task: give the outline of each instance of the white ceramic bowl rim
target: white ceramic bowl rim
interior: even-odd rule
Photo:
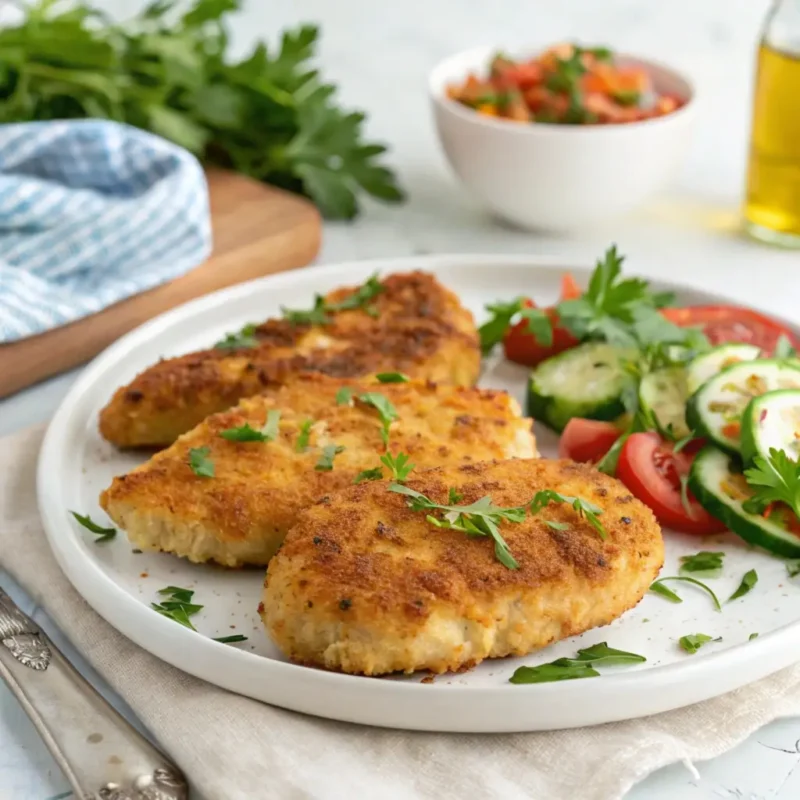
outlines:
[[[510,53],[515,58],[530,57],[542,50],[536,49],[506,48],[486,45],[453,54],[438,62],[429,74],[428,85],[431,99],[451,112],[475,124],[501,129],[519,135],[535,136],[555,131],[566,136],[608,135],[621,129],[628,130],[667,124],[694,111],[697,94],[696,86],[685,74],[659,61],[624,53],[614,53],[620,60],[642,65],[650,72],[661,72],[677,83],[681,83],[685,88],[683,94],[685,102],[679,109],[663,116],[632,122],[597,125],[565,125],[548,123],[520,124],[479,114],[446,96],[445,89],[448,83],[467,77],[464,69],[454,70],[454,64],[465,62],[487,65],[491,54],[498,52]]]

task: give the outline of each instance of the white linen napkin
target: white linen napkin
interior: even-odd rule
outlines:
[[[102,620],[80,597],[57,566],[42,529],[35,500],[35,466],[43,430],[32,428],[0,441],[0,556],[3,564],[36,599],[80,651],[125,700],[208,800],[298,800],[302,798],[383,800],[477,798],[512,800],[617,800],[648,773],[671,762],[709,759],[733,747],[756,729],[778,717],[800,713],[800,666],[791,667],[759,682],[711,701],[644,719],[553,733],[465,735],[391,731],[323,720],[276,708],[233,694],[182,673],[139,648]]]

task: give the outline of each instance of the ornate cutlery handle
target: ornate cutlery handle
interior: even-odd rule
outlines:
[[[75,791],[80,800],[188,800],[188,786],[181,772],[130,725],[74,668],[32,620],[24,614],[4,591],[0,591],[0,673],[24,708]]]

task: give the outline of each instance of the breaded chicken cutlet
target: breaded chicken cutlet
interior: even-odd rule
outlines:
[[[494,458],[533,457],[537,454],[531,420],[522,417],[517,402],[504,392],[418,382],[385,384],[336,380],[318,375],[306,375],[265,394],[243,401],[238,407],[211,417],[129,474],[117,477],[101,497],[101,505],[137,547],[174,553],[196,562],[212,560],[227,566],[266,564],[279,547],[300,511],[326,494],[352,484],[361,471],[383,468],[379,459],[385,450],[384,437],[388,432],[390,453],[404,453],[419,468]],[[229,441],[221,433],[249,425],[255,435],[264,428],[271,411],[277,436],[273,441]],[[189,462],[199,451],[213,467],[213,478],[196,474]],[[394,420],[386,417],[387,412],[397,413]]]
[[[481,364],[478,337],[471,313],[460,305],[458,298],[428,273],[414,272],[369,279],[363,286],[338,289],[319,299],[309,312],[284,312],[284,318],[269,320],[210,349],[160,361],[137,376],[129,385],[119,388],[100,415],[100,432],[105,439],[119,447],[167,446],[211,414],[231,408],[243,398],[253,396],[300,373],[315,372],[341,378],[362,377],[384,371],[399,371],[417,379],[468,386],[476,382]]]
[[[550,488],[599,505],[607,539],[603,541],[594,527],[567,504],[551,504],[520,522],[500,522],[499,529],[520,568],[512,570],[496,559],[491,539],[433,526],[425,517],[430,511],[409,508],[410,498],[389,490],[387,481],[358,485],[325,497],[300,515],[277,556],[269,564],[260,614],[271,637],[286,655],[297,662],[345,672],[370,675],[427,670],[438,673],[474,665],[486,658],[520,655],[609,622],[639,603],[663,563],[663,541],[654,514],[619,482],[586,465],[566,461],[510,460],[439,468],[410,476],[407,486],[440,504],[453,504],[452,491],[460,495],[459,504],[470,504],[488,495],[496,506],[515,507],[529,503],[536,492]]]

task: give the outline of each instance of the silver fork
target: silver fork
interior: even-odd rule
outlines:
[[[0,591],[0,673],[25,710],[79,798],[83,800],[188,800],[188,784],[179,769],[134,729],[77,671],[34,622],[22,612],[5,591]]]

